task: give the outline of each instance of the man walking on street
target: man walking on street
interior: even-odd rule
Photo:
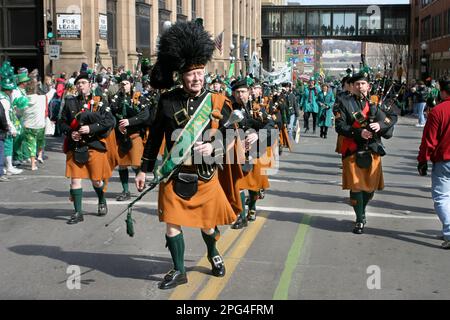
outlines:
[[[418,157],[418,170],[420,175],[425,176],[427,173],[427,161],[431,160],[433,164],[432,172],[431,176],[432,180],[432,196],[436,212],[443,226],[442,232],[444,241],[441,246],[445,249],[450,249],[450,78],[445,77],[439,81],[442,103],[438,104],[430,113],[424,129]]]

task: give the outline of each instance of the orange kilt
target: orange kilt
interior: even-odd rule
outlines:
[[[107,156],[107,152],[104,152],[92,149],[89,149],[89,159],[88,163],[84,164],[79,164],[74,161],[73,156],[73,151],[69,151],[66,156],[66,177],[70,178],[81,179],[88,179],[96,181],[100,181],[108,179],[112,176],[112,171],[108,162]]]
[[[130,137],[132,142],[132,147],[129,152],[125,154],[121,153],[119,147],[118,148],[118,152],[119,158],[118,162],[119,166],[127,166],[140,167],[141,163],[142,156],[144,151],[144,148],[143,141],[139,134],[136,134]]]
[[[117,150],[117,146],[116,139],[115,131],[114,128],[105,140],[106,147],[107,149],[107,159],[111,169],[112,171],[118,165],[118,161],[119,157]]]
[[[190,199],[186,200],[180,197],[174,192],[173,187],[174,182],[171,178],[167,183],[162,182],[159,186],[158,205],[159,221],[172,224],[189,227],[202,228],[214,228],[219,225],[225,225],[233,223],[236,218],[235,214],[219,182],[218,176],[216,173],[213,178],[207,182],[199,180],[197,193]]]
[[[243,178],[239,180],[237,184],[240,190],[245,190],[258,191],[261,189],[265,189],[269,188],[269,181],[268,176],[264,174],[268,165],[263,165],[259,159],[256,159],[253,163],[253,170],[246,174],[245,173]]]
[[[364,169],[358,167],[356,163],[356,153],[343,159],[342,189],[354,190],[361,191],[372,192],[376,190],[384,190],[384,181],[382,169],[381,158],[378,154],[372,154],[372,162],[371,167]]]
[[[336,153],[341,154],[341,150],[343,141],[345,137],[341,135],[338,135],[337,138],[335,151]]]

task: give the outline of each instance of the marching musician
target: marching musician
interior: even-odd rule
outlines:
[[[98,197],[98,215],[103,216],[107,214],[108,210],[104,192],[104,181],[108,179],[112,176],[112,169],[108,163],[107,154],[106,139],[115,125],[114,117],[110,111],[108,104],[106,95],[96,96],[92,93],[92,86],[90,76],[86,73],[81,73],[75,80],[75,85],[79,95],[67,97],[61,115],[61,128],[66,137],[64,145],[64,150],[66,154],[66,177],[71,178],[70,190],[71,200],[73,201],[75,210],[67,224],[74,224],[83,221],[82,200],[83,194],[82,183],[82,179],[90,179],[94,189]]]
[[[370,101],[369,97],[370,91],[369,77],[367,73],[361,72],[353,76],[355,95],[347,99],[339,99],[335,114],[336,120],[336,132],[344,137],[341,149],[343,167],[342,180],[342,189],[350,191],[350,201],[356,215],[356,221],[353,233],[362,235],[366,220],[365,210],[368,203],[373,197],[375,190],[383,190],[384,186],[381,158],[385,153],[381,140],[382,137],[388,138],[392,136],[393,127],[397,120],[397,115],[391,110],[384,106],[379,107]]]

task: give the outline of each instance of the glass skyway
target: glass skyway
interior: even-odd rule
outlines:
[[[361,5],[307,6],[296,5],[278,6],[262,5],[262,39],[315,38],[373,42],[403,44],[409,44],[410,5]]]

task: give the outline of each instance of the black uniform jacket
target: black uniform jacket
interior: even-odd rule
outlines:
[[[72,139],[71,135],[72,131],[77,130],[82,126],[89,125],[90,133],[82,136],[82,138],[78,144],[78,147],[85,145],[97,150],[104,151],[106,150],[105,145],[99,140],[108,136],[111,130],[115,125],[115,120],[108,105],[106,97],[102,96],[96,112],[94,112],[87,110],[81,112],[86,102],[92,98],[91,96],[85,101],[81,95],[65,98],[65,104],[61,114],[61,118],[60,122],[62,131],[68,138],[68,150],[74,150],[77,144]],[[70,128],[75,117],[78,122],[78,127],[74,129]]]
[[[144,149],[143,158],[141,169],[144,173],[153,171],[155,164],[163,138],[165,137],[166,147],[170,151],[174,143],[172,139],[172,134],[175,130],[184,128],[188,121],[181,122],[185,119],[182,114],[182,109],[186,110],[188,115],[192,116],[206,96],[209,91],[205,89],[198,97],[192,97],[181,88],[176,88],[161,95],[159,101],[154,124],[150,128],[150,136]],[[225,122],[229,119],[231,112],[230,108],[224,105],[221,110],[221,114],[223,117],[219,122],[219,128],[223,132]],[[211,122],[206,127],[204,131],[211,129]],[[225,134],[222,135],[225,139]],[[176,116],[178,120],[177,123]]]
[[[271,142],[272,130],[275,130],[275,123],[267,113],[264,108],[260,108],[261,116],[254,117],[252,114],[250,102],[245,105],[241,105],[236,102],[233,105],[233,110],[240,109],[244,114],[244,119],[239,123],[238,127],[245,132],[248,130],[252,129],[258,132],[261,130],[266,130],[267,135],[260,134],[259,137],[260,141],[256,142],[254,145],[257,149],[252,150],[252,155],[258,158],[263,154],[265,154],[265,148],[271,146]],[[264,146],[262,150],[259,150],[259,146]],[[245,137],[241,137],[242,141]]]
[[[122,119],[128,119],[129,123],[126,134],[129,136],[133,134],[138,133],[143,137],[145,133],[145,128],[148,124],[147,122],[149,117],[150,99],[147,97],[141,95],[139,98],[139,102],[137,105],[133,105],[132,98],[131,94],[126,95],[123,93],[119,93],[114,96],[110,103],[111,111],[115,117],[117,121],[116,126],[116,137],[120,137],[122,135],[118,129],[119,125],[119,121]]]
[[[360,112],[364,109],[366,101],[365,99],[361,99],[353,95],[342,95],[335,108],[335,128],[337,133],[346,137],[353,138],[357,145],[359,150],[365,146],[367,142],[361,135],[362,130],[365,129],[370,130],[368,125],[370,121],[365,122],[361,128],[357,128],[353,127],[355,120],[354,114]],[[374,133],[373,138],[369,139],[368,146],[372,151],[381,155],[385,155],[384,150],[381,140],[381,137],[385,136],[397,121],[397,116],[393,111],[384,105],[378,106],[372,105],[369,114],[369,119],[373,122],[379,122],[381,130],[377,133]]]

